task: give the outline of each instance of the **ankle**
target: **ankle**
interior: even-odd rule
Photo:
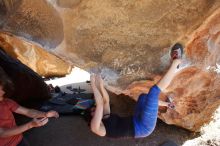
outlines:
[[[95,99],[96,105],[103,105],[104,103],[104,101],[100,99],[95,98],[97,99]]]
[[[176,66],[180,65],[182,61],[182,59],[174,59],[172,63],[173,64]]]

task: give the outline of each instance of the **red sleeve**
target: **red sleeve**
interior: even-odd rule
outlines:
[[[15,111],[19,106],[16,102],[12,100],[7,98],[6,100],[7,104],[8,105],[10,110],[13,111]]]

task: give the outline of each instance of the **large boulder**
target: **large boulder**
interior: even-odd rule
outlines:
[[[58,44],[62,42],[64,34],[63,31],[63,24],[59,14],[47,1],[43,0],[0,0],[0,27],[3,31],[24,37],[29,40],[39,43],[44,46],[47,47],[54,47],[58,45]]]
[[[16,37],[5,34],[0,34],[0,47],[2,47],[8,54],[14,58],[19,60],[41,76],[46,77],[52,77],[65,76],[65,75],[70,73],[72,68],[70,64],[54,55],[44,50],[40,47],[36,45]]]
[[[169,51],[168,47],[178,41],[185,45],[186,58],[184,62],[185,69],[180,72],[172,82],[165,93],[160,98],[165,101],[166,96],[171,93],[175,95],[174,101],[176,105],[176,110],[168,110],[159,113],[159,117],[167,123],[177,125],[193,131],[198,131],[203,124],[211,120],[211,116],[220,104],[219,95],[219,58],[218,54],[219,32],[219,27],[220,1],[216,0],[174,0],[164,1],[156,0],[152,1],[122,0],[59,0],[55,1],[47,0],[32,0],[31,2],[26,0],[19,0],[10,14],[8,9],[4,8],[0,16],[5,21],[1,22],[1,30],[20,36],[30,41],[37,42],[53,53],[88,71],[101,73],[108,84],[108,89],[118,94],[123,93],[128,95],[135,99],[143,92],[147,92],[151,85],[155,84],[163,75],[167,70],[170,63],[169,58]]]

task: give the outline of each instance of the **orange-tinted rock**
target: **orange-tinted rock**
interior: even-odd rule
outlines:
[[[207,19],[206,23],[205,23],[193,33],[192,38],[187,44],[185,49],[186,55],[192,62],[190,66],[184,69],[177,75],[168,88],[166,94],[175,94],[174,101],[176,108],[175,110],[168,109],[166,113],[159,113],[159,117],[165,122],[170,124],[174,124],[188,129],[194,131],[198,131],[204,123],[210,122],[211,117],[220,104],[220,79],[219,75],[220,71],[220,51],[220,12],[220,8],[214,14]],[[140,92],[146,92],[149,90],[143,87],[149,88],[149,81],[141,81],[131,84],[124,92],[129,95],[136,99]],[[164,96],[161,96],[161,99],[164,100]],[[150,82],[151,85],[156,82]]]
[[[200,67],[204,68],[211,67],[217,67],[216,64],[220,64],[220,19],[219,21],[220,15],[219,9],[212,14],[202,26],[192,35],[192,38],[187,45],[186,50],[187,56],[197,64],[201,66]]]
[[[10,93],[6,93],[7,98],[11,98],[19,102],[23,102],[32,100],[33,101],[40,101],[47,100],[52,97],[51,96],[50,92],[45,82],[44,83],[44,79],[35,72],[25,65],[18,60],[13,58],[6,53],[0,46],[0,63],[1,73],[5,74],[6,73],[7,75],[13,83],[13,85],[9,83],[10,87],[6,84],[6,89],[3,89],[7,92],[11,92]]]
[[[71,69],[72,68],[70,64],[55,56],[51,54],[50,54],[41,48],[36,45],[27,42],[18,38],[14,37],[4,34],[0,34],[0,46],[10,55],[14,58],[16,58],[36,72],[40,75],[45,77],[56,76],[65,76],[65,75],[70,73]]]
[[[205,123],[209,122],[213,114],[220,104],[220,98],[219,100],[220,90],[220,80],[218,76],[214,73],[207,72],[202,70],[195,67],[189,67],[181,72],[180,74],[176,76],[172,83],[168,88],[167,92],[168,96],[171,93],[175,95],[174,102],[176,106],[175,110],[168,109],[166,113],[160,114],[160,118],[170,124],[174,124],[188,129],[194,131],[198,131],[201,126]]]

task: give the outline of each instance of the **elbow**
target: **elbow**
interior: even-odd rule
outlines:
[[[147,137],[153,133],[154,129],[154,127],[150,127],[146,128],[142,128],[144,129],[139,133],[138,134],[136,137],[139,138],[143,138]]]
[[[98,128],[94,126],[91,125],[90,128],[93,133],[97,134],[98,132]]]
[[[144,138],[149,136],[149,134],[150,136],[153,131],[146,131],[148,132],[141,133],[141,134],[136,136],[136,138]]]
[[[93,133],[97,133],[99,130],[99,126],[95,123],[92,121],[90,123],[90,128]]]
[[[102,132],[101,131],[99,128],[92,126],[90,128],[92,132],[99,136],[104,137],[106,134]]]
[[[147,137],[153,133],[153,130],[146,132],[144,136],[145,137]]]
[[[103,137],[107,134],[99,134],[100,137]]]

